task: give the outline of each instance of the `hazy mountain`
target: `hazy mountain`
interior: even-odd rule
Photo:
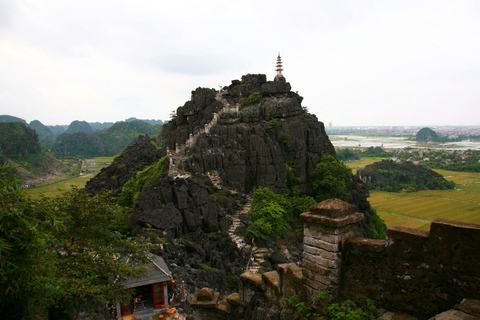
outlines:
[[[33,120],[27,125],[31,128],[35,129],[39,137],[39,140],[42,145],[46,148],[50,149],[52,146],[55,140],[55,136],[49,128],[41,123],[41,122],[37,120]]]
[[[92,133],[87,133],[79,131],[72,134],[67,132],[59,136],[52,147],[52,152],[58,157],[62,157],[83,156],[87,157],[104,156],[111,156],[119,154],[127,146],[135,142],[138,136],[146,134],[155,137],[162,126],[155,126],[139,120],[128,122],[117,122],[111,127],[100,131],[96,131]]]
[[[25,120],[20,118],[8,115],[0,115],[0,122],[14,122],[18,121],[27,124]]]
[[[72,122],[71,122],[68,128],[65,133],[69,133],[70,134],[78,132],[92,133],[93,131],[90,125],[85,121],[80,121],[76,120]]]

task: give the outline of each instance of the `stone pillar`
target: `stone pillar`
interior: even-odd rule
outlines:
[[[176,143],[175,146],[175,153],[179,153],[180,151],[180,149],[178,143]]]
[[[303,265],[303,282],[305,286],[308,301],[313,302],[321,291],[328,291],[332,299],[336,298],[340,282],[341,260],[341,251],[343,242],[349,238],[358,236],[358,228],[357,223],[364,219],[363,213],[355,213],[356,207],[339,199],[329,199],[310,207],[311,212],[303,213],[300,216],[304,223],[304,248],[302,261]]]

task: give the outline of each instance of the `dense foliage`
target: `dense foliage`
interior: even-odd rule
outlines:
[[[361,152],[361,157],[389,157],[393,154],[386,151],[381,147],[374,147],[372,146],[365,150],[366,151]]]
[[[337,148],[336,151],[338,160],[342,161],[357,160],[358,158],[358,157],[355,152],[351,149],[349,148],[341,149]]]
[[[128,300],[131,293],[120,284],[127,277],[140,277],[145,274],[148,249],[155,246],[147,244],[146,240],[128,238],[124,233],[128,229],[125,210],[111,202],[111,198],[104,195],[90,196],[83,190],[72,189],[55,198],[43,198],[36,200],[30,198],[19,189],[17,177],[11,174],[9,167],[1,166],[0,172],[0,310],[10,311],[1,315],[6,319],[20,319],[24,316],[46,318],[47,312],[59,319],[71,319],[80,306],[91,309],[99,302],[103,303]]]
[[[310,197],[301,197],[297,195],[287,194],[276,194],[269,189],[264,187],[258,187],[254,191],[252,207],[249,214],[252,218],[252,223],[247,227],[246,231],[247,237],[264,239],[268,237],[273,237],[280,238],[286,231],[290,229],[292,219],[301,213],[307,211],[311,205],[315,204],[315,200]]]
[[[80,157],[92,158],[98,156],[106,156],[103,144],[100,137],[97,133],[88,134],[84,132],[80,131],[75,133],[70,134],[68,133],[64,133],[58,136],[51,150],[57,158],[69,158],[77,156]]]
[[[331,155],[327,155],[322,157],[321,161],[314,170],[311,175],[313,191],[314,191],[314,197],[317,202],[320,202],[328,199],[335,198],[341,199],[348,202],[350,198],[350,195],[347,189],[347,183],[350,179],[352,174],[350,169],[347,166]]]
[[[393,192],[404,190],[408,192],[412,192],[420,190],[431,189],[441,190],[454,188],[455,184],[451,181],[447,181],[442,175],[434,171],[423,166],[415,165],[411,162],[399,163],[389,160],[383,160],[367,166],[363,169],[358,170],[357,173],[366,182],[368,189],[375,189]]]
[[[23,122],[8,122],[6,123],[0,123],[0,155],[1,155],[19,162],[25,162],[32,163],[35,161],[35,157],[41,153],[42,149],[38,136],[34,130],[28,127]]]

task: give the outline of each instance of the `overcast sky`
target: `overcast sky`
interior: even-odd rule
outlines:
[[[169,0],[134,1],[108,0],[0,0],[0,113],[20,117],[29,122],[36,119],[47,125],[68,124],[74,120],[113,122],[131,117],[168,120],[170,113],[190,99],[192,90],[198,87],[220,88],[248,73],[265,73],[268,80],[274,80],[277,54],[281,53],[284,69],[283,74],[294,90],[304,97],[303,104],[325,124],[332,122],[333,126],[406,125],[480,125],[480,0],[390,1],[254,0]]]

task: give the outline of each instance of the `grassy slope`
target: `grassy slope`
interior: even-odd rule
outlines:
[[[369,200],[372,206],[376,208],[381,218],[385,220],[387,226],[397,225],[424,230],[429,230],[431,221],[437,218],[480,224],[480,173],[475,173],[457,172],[442,170],[435,170],[447,179],[457,183],[457,190],[430,190],[413,193],[393,193],[378,191],[372,191]],[[358,161],[345,163],[351,168],[357,169],[369,163],[368,159]]]

